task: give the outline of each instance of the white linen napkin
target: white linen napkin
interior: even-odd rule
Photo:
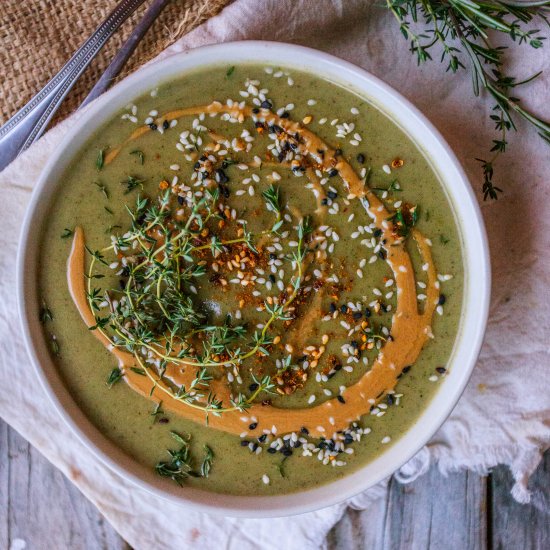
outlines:
[[[413,480],[435,462],[442,472],[466,468],[481,472],[501,463],[509,465],[516,481],[512,494],[520,501],[529,501],[527,481],[550,442],[550,392],[548,331],[550,327],[550,185],[548,174],[550,149],[531,130],[510,138],[510,150],[497,165],[497,175],[506,193],[496,202],[481,203],[489,235],[493,273],[493,292],[490,320],[480,359],[465,393],[451,416],[428,445],[396,474],[402,482]],[[266,520],[219,519],[186,510],[147,494],[110,471],[91,455],[62,421],[37,383],[23,344],[16,315],[14,259],[24,212],[34,185],[45,161],[80,115],[76,113],[46,135],[0,174],[0,376],[0,415],[61,469],[99,509],[135,549],[194,548],[287,548],[316,549],[324,546],[327,533],[348,505],[363,508],[384,489],[379,486],[345,504],[296,517]],[[330,52],[367,69],[407,96],[442,132],[458,156],[478,192],[480,185],[480,168],[474,157],[487,154],[494,133],[488,117],[492,104],[488,98],[472,99],[470,78],[463,72],[453,77],[445,73],[444,66],[435,61],[418,69],[390,14],[379,3],[354,0],[238,0],[161,54],[159,58],[193,47],[230,40],[265,39],[299,43]],[[543,50],[522,49],[511,53],[510,69],[523,78],[539,70],[550,71],[550,56]],[[541,111],[550,90],[550,77],[546,74],[522,90],[524,104]]]

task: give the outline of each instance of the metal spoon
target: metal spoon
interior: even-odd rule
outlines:
[[[40,137],[62,101],[75,82],[105,43],[127,18],[142,4],[145,0],[122,0],[64,66],[48,83],[42,90],[38,93],[0,129],[0,171],[5,167],[24,150]]]

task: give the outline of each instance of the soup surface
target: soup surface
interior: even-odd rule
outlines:
[[[446,374],[460,320],[463,278],[461,246],[453,211],[429,161],[391,119],[366,99],[314,75],[277,67],[244,65],[209,68],[160,86],[134,102],[95,134],[64,174],[44,229],[38,280],[43,306],[40,313],[57,367],[76,402],[98,429],[137,462],[178,483],[235,495],[288,493],[319,485],[346,475],[379,455],[412,426]]]

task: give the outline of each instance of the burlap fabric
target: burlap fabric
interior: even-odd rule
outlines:
[[[2,124],[31,98],[63,65],[116,4],[119,0],[0,0],[0,124]],[[131,72],[156,55],[177,39],[220,11],[230,0],[171,0],[136,49],[119,78]],[[65,100],[57,114],[54,122],[63,119],[79,105],[134,27],[137,22],[147,8],[148,3],[144,3],[133,15],[111,38],[78,81]]]

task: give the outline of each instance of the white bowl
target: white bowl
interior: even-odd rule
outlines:
[[[25,341],[38,377],[57,410],[87,448],[109,467],[148,492],[200,511],[234,516],[269,517],[296,514],[314,510],[348,499],[392,474],[424,446],[449,415],[466,386],[480,350],[487,318],[490,292],[490,268],[487,241],[480,210],[465,174],[447,143],[424,115],[388,85],[358,67],[322,52],[289,44],[253,41],[245,41],[203,47],[173,56],[145,68],[125,79],[110,92],[96,101],[70,131],[45,167],[34,190],[22,231],[18,261],[18,287],[19,309]],[[110,119],[133,98],[144,94],[160,83],[180,76],[191,70],[210,65],[233,65],[246,62],[265,63],[318,74],[364,96],[394,120],[418,146],[429,155],[433,168],[438,174],[456,214],[461,237],[465,271],[464,292],[461,321],[447,376],[443,378],[437,392],[413,426],[375,460],[340,480],[306,491],[280,496],[235,496],[216,494],[193,488],[180,488],[133,461],[104,436],[83,414],[64,385],[50,357],[38,318],[39,305],[36,278],[40,229],[63,172],[96,129]]]

